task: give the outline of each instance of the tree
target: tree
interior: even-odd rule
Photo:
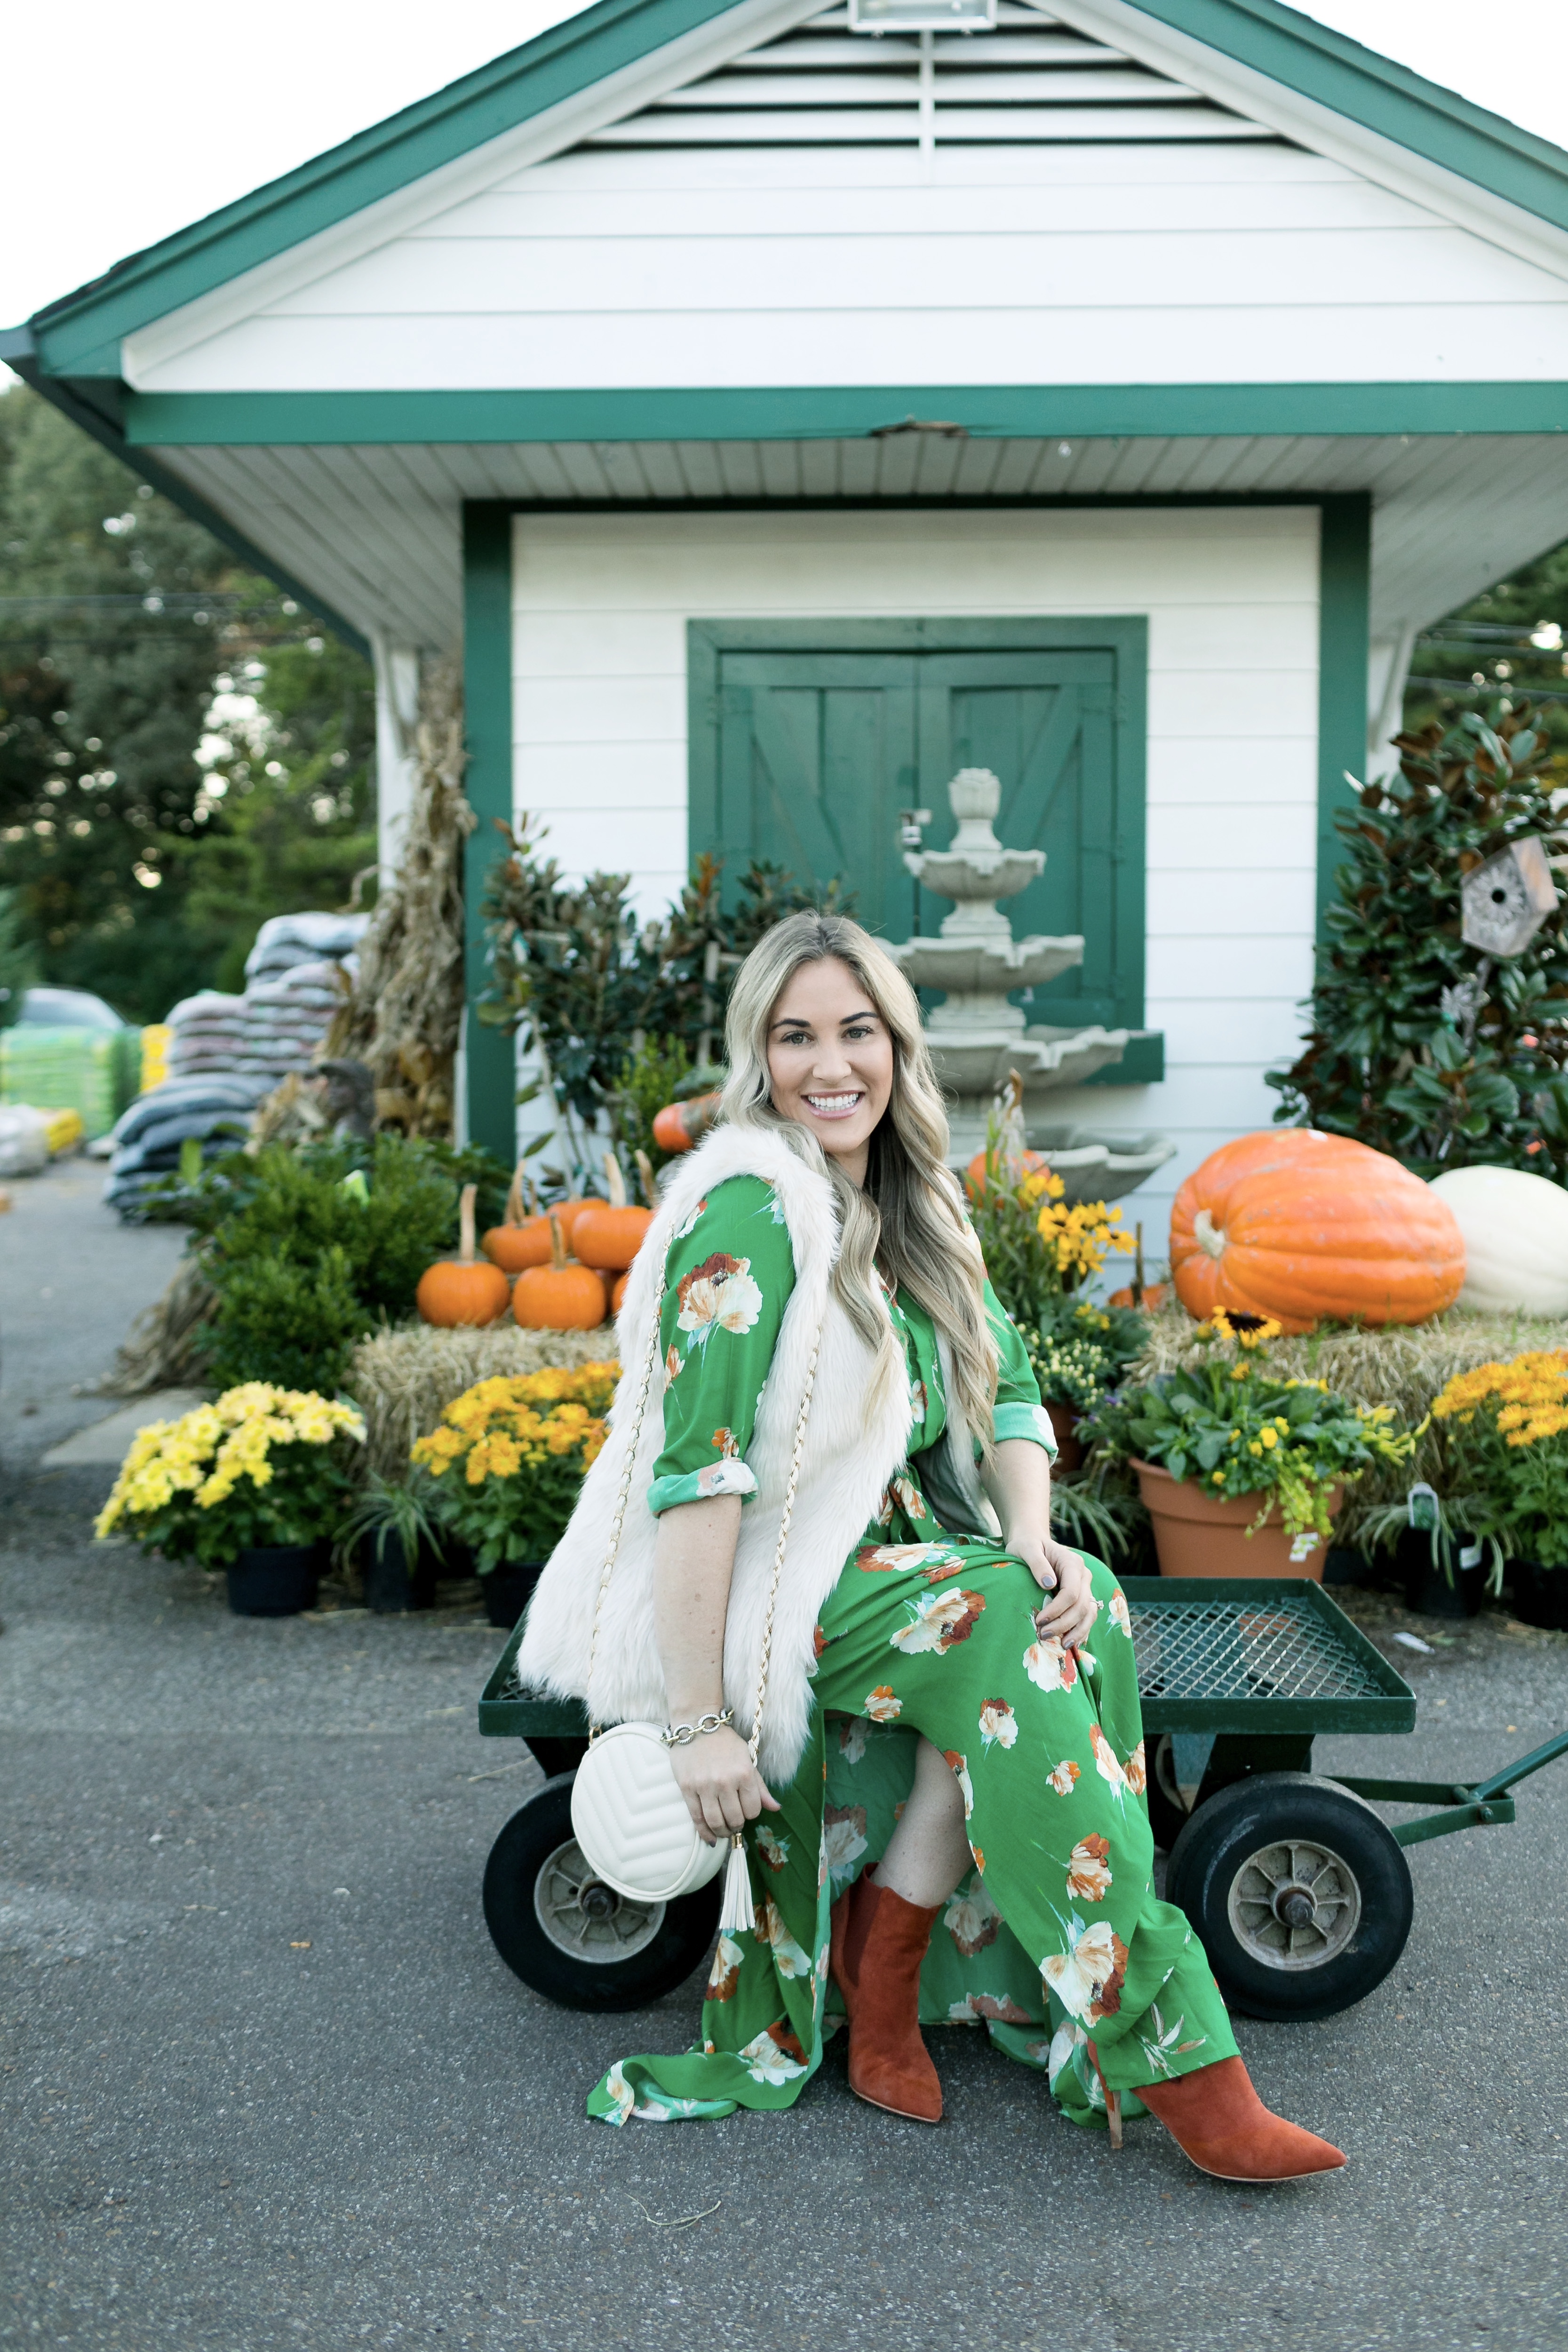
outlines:
[[[260,919],[311,903],[342,904],[351,875],[367,860],[372,694],[367,666],[268,583],[241,572],[229,551],[28,389],[0,394],[0,883],[12,888],[43,980],[96,990],[131,1019],[159,1020],[175,999],[223,975],[232,985]],[[252,708],[243,751],[210,722],[220,680]]]
[[[1496,962],[1462,941],[1461,877],[1517,837],[1555,834],[1563,761],[1551,751],[1526,705],[1402,735],[1400,775],[1362,789],[1359,808],[1337,820],[1350,856],[1336,873],[1337,903],[1328,909],[1306,1048],[1290,1069],[1268,1076],[1285,1098],[1276,1117],[1354,1138],[1394,1155],[1422,1176],[1473,1161],[1510,1166],[1568,1180],[1568,909],[1558,908],[1521,956]]]

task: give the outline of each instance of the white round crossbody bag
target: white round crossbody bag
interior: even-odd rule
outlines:
[[[754,1920],[743,1839],[740,1833],[708,1843],[698,1833],[674,1773],[672,1753],[662,1726],[637,1720],[602,1728],[593,1715],[592,1688],[603,1607],[617,1553],[660,1335],[658,1302],[664,1289],[661,1278],[595,1612],[588,1672],[589,1748],[577,1771],[572,1790],[571,1816],[574,1838],[594,1873],[620,1894],[643,1903],[671,1902],[703,1886],[728,1864],[719,1926],[724,1933],[752,1928]],[[814,1344],[806,1372],[768,1593],[749,1751],[753,1766],[758,1756],[770,1659],[775,1602],[795,1497],[817,1360],[817,1345]]]

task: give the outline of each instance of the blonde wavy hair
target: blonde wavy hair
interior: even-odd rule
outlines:
[[[840,1218],[841,1242],[832,1277],[835,1292],[855,1328],[877,1355],[869,1403],[904,1378],[904,1366],[877,1276],[909,1293],[928,1313],[952,1352],[952,1404],[989,1457],[999,1358],[983,1305],[984,1264],[957,1179],[945,1164],[950,1132],[912,987],[881,944],[847,917],[805,910],[780,921],[756,944],[735,976],[726,1019],[727,1076],[719,1116],[734,1128],[772,1129],[808,1164],[830,1178]],[[850,970],[890,1034],[894,1074],[888,1109],[872,1135],[865,1188],[855,1185],[804,1127],[773,1107],[767,1051],[770,1024],[781,994],[803,964],[836,958]]]

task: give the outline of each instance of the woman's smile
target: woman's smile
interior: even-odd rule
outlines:
[[[855,1183],[865,1182],[870,1137],[887,1110],[892,1089],[894,1060],[891,1033],[857,976],[837,958],[827,957],[799,966],[774,1005],[768,1026],[767,1055],[773,1108],[805,1128]]]

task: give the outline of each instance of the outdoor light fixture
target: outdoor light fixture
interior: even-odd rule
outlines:
[[[851,33],[915,32],[953,30],[966,33],[994,28],[996,21],[996,0],[848,0],[848,21]]]

